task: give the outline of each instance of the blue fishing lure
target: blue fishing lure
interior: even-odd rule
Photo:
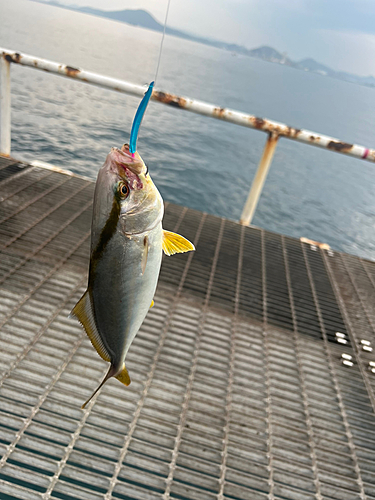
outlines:
[[[138,135],[138,133],[143,117],[153,91],[154,81],[150,83],[150,84],[140,104],[139,105],[134,118],[131,130],[130,139],[129,150],[133,155],[136,151],[136,146]]]

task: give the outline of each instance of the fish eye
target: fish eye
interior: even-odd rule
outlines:
[[[126,198],[128,196],[129,192],[129,188],[127,184],[125,183],[120,183],[119,188],[119,190],[121,197]]]

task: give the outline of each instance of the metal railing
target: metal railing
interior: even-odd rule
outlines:
[[[375,162],[375,150],[358,145],[346,143],[331,137],[306,130],[294,128],[281,123],[213,105],[205,102],[154,90],[151,99],[155,101],[198,114],[266,132],[268,136],[250,191],[242,212],[240,223],[244,225],[249,225],[254,215],[273,157],[279,137],[282,137],[368,161]],[[145,87],[80,69],[71,66],[0,48],[0,154],[10,156],[11,136],[11,117],[10,64],[14,63],[53,73],[104,88],[135,96],[144,97]]]

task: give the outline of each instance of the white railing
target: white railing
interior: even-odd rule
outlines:
[[[241,224],[247,225],[251,223],[279,138],[282,137],[314,146],[327,149],[334,152],[344,154],[375,163],[375,150],[353,144],[346,143],[334,138],[306,130],[293,128],[281,123],[213,105],[208,103],[159,91],[154,89],[151,99],[168,105],[206,116],[266,132],[268,136],[251,188],[240,219]],[[144,97],[145,87],[69,66],[0,48],[0,155],[10,156],[11,136],[11,104],[10,81],[10,64],[14,63],[53,73],[90,84],[135,96]]]

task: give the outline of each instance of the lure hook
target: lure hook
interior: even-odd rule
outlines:
[[[139,105],[134,118],[131,130],[130,139],[129,150],[133,155],[136,151],[136,145],[137,141],[138,133],[141,123],[152,93],[154,85],[154,80],[149,85],[149,86],[142,100]]]

